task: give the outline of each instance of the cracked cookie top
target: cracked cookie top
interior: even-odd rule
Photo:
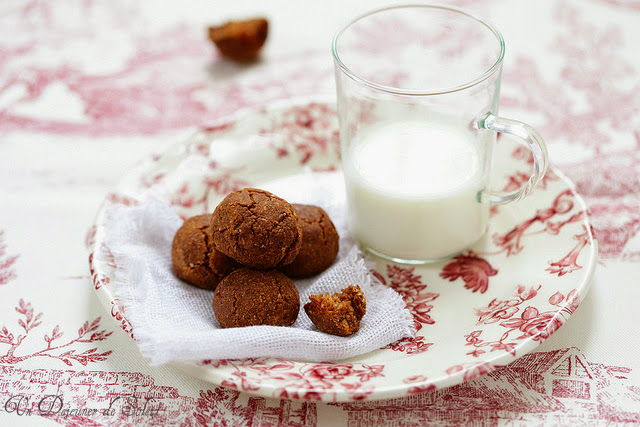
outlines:
[[[261,269],[265,269],[284,266],[292,262],[298,254],[302,239],[302,231],[296,214],[292,206],[286,201],[266,191],[252,188],[246,188],[229,194],[216,208],[211,218],[214,246],[221,252],[246,266]]]
[[[282,271],[288,276],[294,278],[304,278],[313,276],[320,273],[332,265],[336,258],[339,248],[339,236],[335,227],[328,215],[323,209],[317,206],[311,205],[294,204],[293,207],[298,217],[302,231],[302,242],[300,250],[293,262],[282,268]]]
[[[192,285],[205,289],[214,290],[220,281],[233,270],[241,267],[235,261],[215,249],[212,239],[210,224],[212,215],[206,214],[192,217],[186,220],[181,227],[175,234],[172,245],[172,262],[174,271],[179,278]]]
[[[246,268],[241,268],[233,272],[221,281],[214,294],[212,305],[217,320],[222,328],[262,325],[285,326],[291,326],[297,318],[300,307],[299,295],[293,281],[277,270],[257,270]]]

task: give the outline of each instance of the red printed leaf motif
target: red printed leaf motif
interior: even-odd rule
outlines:
[[[7,344],[11,347],[4,354],[0,354],[0,363],[15,364],[36,357],[46,357],[59,360],[70,367],[74,361],[84,366],[88,364],[105,360],[113,351],[98,353],[96,347],[81,352],[72,346],[79,343],[87,343],[104,340],[113,333],[103,330],[99,330],[100,318],[95,319],[92,323],[86,322],[78,331],[78,337],[67,342],[56,346],[51,345],[54,341],[60,339],[64,334],[56,324],[50,335],[46,333],[42,338],[47,344],[46,348],[16,357],[15,352],[32,330],[40,326],[43,313],[34,314],[34,310],[31,303],[27,303],[21,298],[14,310],[24,317],[17,320],[18,324],[26,333],[14,336],[5,325],[0,330],[0,344]],[[54,352],[63,348],[68,350],[61,353]],[[85,337],[92,332],[91,336]]]
[[[426,324],[434,324],[435,322],[432,317],[428,314],[433,308],[433,304],[427,304],[438,298],[439,294],[431,292],[426,292],[427,285],[422,283],[422,277],[414,274],[415,268],[387,265],[387,270],[388,282],[380,272],[372,271],[372,274],[382,283],[389,286],[400,294],[408,309],[413,316],[415,329],[418,331]],[[383,348],[404,352],[410,354],[420,353],[426,351],[433,343],[426,343],[423,336],[419,336],[414,338],[408,338],[402,339]]]
[[[465,282],[465,288],[470,289],[474,292],[480,291],[481,294],[487,291],[489,283],[489,277],[497,275],[498,271],[492,268],[488,261],[478,256],[470,250],[467,255],[460,255],[454,258],[454,260],[445,266],[440,274],[441,277],[452,282],[460,278]]]

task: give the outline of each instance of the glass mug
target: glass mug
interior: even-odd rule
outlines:
[[[334,61],[343,168],[350,225],[356,239],[365,250],[396,262],[418,264],[437,261],[457,255],[483,237],[488,229],[489,205],[511,203],[528,195],[545,174],[548,162],[546,146],[539,133],[529,125],[497,116],[502,63],[505,50],[503,37],[495,27],[466,11],[453,7],[427,4],[388,7],[370,12],[355,19],[336,34],[332,46]],[[520,137],[533,154],[533,173],[521,189],[510,192],[498,192],[487,189],[493,159],[492,150],[498,132],[511,134]]]

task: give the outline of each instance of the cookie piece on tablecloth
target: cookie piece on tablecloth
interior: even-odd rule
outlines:
[[[208,31],[210,40],[214,43],[222,55],[230,59],[237,61],[251,61],[257,57],[268,35],[268,21],[263,18],[258,18],[240,21],[230,21],[220,26],[213,27],[209,27]]]

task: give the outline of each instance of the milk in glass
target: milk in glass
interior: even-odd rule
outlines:
[[[394,258],[406,260],[432,260],[457,254],[479,239],[487,229],[488,205],[478,201],[479,193],[486,186],[483,149],[477,145],[481,142],[466,128],[446,121],[408,120],[376,124],[359,132],[351,143],[343,159],[351,228],[356,238],[367,248],[381,254],[393,254]]]

